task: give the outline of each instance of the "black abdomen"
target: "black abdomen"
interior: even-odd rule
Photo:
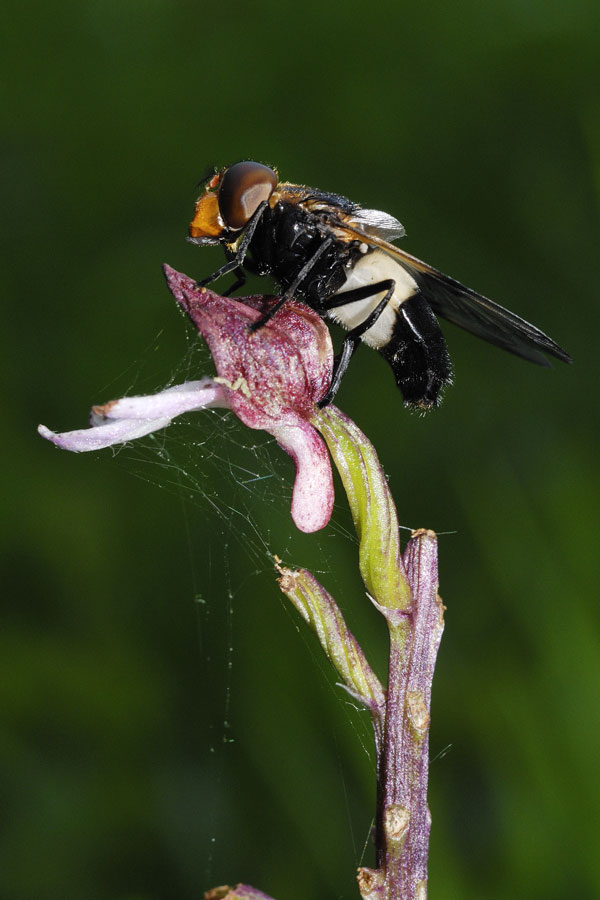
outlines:
[[[392,335],[388,343],[377,349],[390,365],[402,394],[406,406],[426,409],[440,405],[443,390],[452,380],[452,366],[443,335],[438,322],[431,308],[419,292],[410,297],[400,305]]]

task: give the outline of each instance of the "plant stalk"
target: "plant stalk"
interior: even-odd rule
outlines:
[[[403,557],[413,601],[407,610],[378,607],[387,620],[390,634],[389,670],[383,748],[379,769],[378,802],[376,837],[377,869],[359,869],[359,886],[364,900],[424,900],[427,896],[427,861],[431,819],[427,803],[429,735],[431,689],[435,662],[443,628],[443,605],[438,595],[437,540],[433,531],[420,530],[413,533]]]

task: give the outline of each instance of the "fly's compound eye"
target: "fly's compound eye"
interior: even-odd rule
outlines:
[[[259,163],[247,161],[238,163],[227,169],[222,177],[218,193],[218,201],[220,214],[227,227],[233,230],[240,230],[246,225],[261,203],[270,197],[277,183],[277,175],[272,169]]]

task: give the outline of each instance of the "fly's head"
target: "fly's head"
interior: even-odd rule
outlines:
[[[200,245],[215,244],[222,242],[230,245],[235,243],[261,204],[269,200],[279,180],[276,171],[260,163],[244,160],[218,172],[207,182],[205,190],[196,203],[194,218],[189,226],[189,242]]]

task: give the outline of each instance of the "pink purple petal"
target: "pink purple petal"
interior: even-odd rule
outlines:
[[[104,419],[140,419],[173,418],[187,412],[213,407],[228,407],[225,388],[208,377],[201,380],[188,382],[170,387],[152,395],[125,397],[107,404],[93,408],[93,414]]]
[[[91,427],[64,433],[55,433],[42,424],[38,428],[39,434],[61,448],[75,452],[95,451],[143,437],[170,425],[173,418],[184,413],[217,406],[228,407],[227,394],[223,386],[207,378],[171,387],[153,395],[122,398],[92,409]]]
[[[293,520],[299,530],[309,533],[319,530],[326,526],[331,516],[334,499],[334,490],[330,459],[324,442],[312,426],[306,420],[299,420],[296,425],[286,425],[269,429],[279,444],[293,459],[296,467],[296,474],[293,491],[291,512]]]
[[[49,440],[62,449],[78,452],[94,451],[137,439],[168,426],[172,422],[170,418],[144,420],[140,419],[131,420],[125,419],[111,421],[85,429],[62,433],[55,433],[43,425],[38,425],[38,431],[41,436]]]

